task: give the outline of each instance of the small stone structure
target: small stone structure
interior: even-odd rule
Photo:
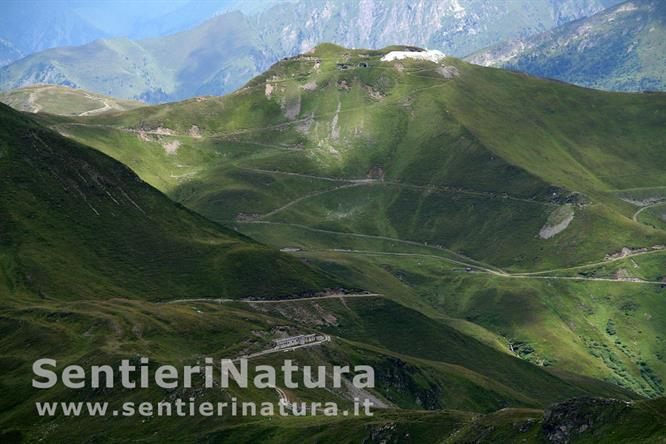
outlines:
[[[325,339],[325,336],[318,334],[309,334],[307,335],[302,335],[289,337],[285,338],[275,339],[273,343],[274,348],[279,349],[287,348],[305,345]]]

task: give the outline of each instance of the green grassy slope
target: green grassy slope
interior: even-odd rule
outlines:
[[[68,440],[119,442],[151,435],[156,439],[265,440],[280,442],[307,434],[321,442],[397,436],[421,441],[432,435],[451,436],[477,419],[477,414],[455,411],[425,412],[421,410],[457,409],[488,413],[506,406],[540,407],[575,396],[612,396],[627,400],[636,396],[609,384],[555,375],[458,332],[445,323],[378,296],[364,299],[280,302],[273,304],[188,302],[164,305],[150,301],[181,297],[206,297],[209,289],[218,297],[279,296],[287,291],[312,290],[335,280],[304,266],[299,260],[274,253],[246,238],[211,223],[169,201],[115,161],[41,127],[32,120],[3,106],[0,166],[2,170],[2,262],[4,298],[0,308],[0,366],[4,372],[0,387],[0,421],[3,441]],[[24,382],[34,359],[49,356],[62,366],[70,363],[109,364],[131,356],[147,356],[155,364],[191,365],[205,356],[233,357],[268,348],[272,339],[285,330],[291,334],[321,331],[335,335],[331,345],[293,352],[289,357],[308,364],[369,363],[377,370],[377,395],[392,407],[373,418],[342,419],[308,418],[243,419],[227,417],[221,422],[200,418],[181,420],[159,417],[144,423],[141,418],[120,418],[111,432],[106,418],[83,416],[73,419],[62,416],[34,418],[34,402],[58,400],[107,401],[115,405],[128,401],[155,401],[174,396],[194,396],[198,389],[172,392],[154,388],[133,392],[122,389],[71,391],[60,386],[47,392],[34,389]],[[197,393],[199,401],[227,401],[235,396],[242,400],[275,401],[274,391],[233,389]],[[351,395],[343,391],[332,391],[290,390],[291,399],[335,400],[347,406]],[[259,359],[261,363],[278,365],[283,353]],[[390,322],[399,327],[387,331]]]
[[[477,259],[510,269],[544,269],[599,260],[625,246],[648,247],[665,242],[666,233],[629,218],[638,208],[618,194],[621,190],[663,186],[666,178],[659,166],[663,153],[659,141],[664,137],[664,95],[615,95],[586,90],[497,70],[481,68],[448,58],[438,66],[427,62],[379,62],[382,53],[322,45],[311,55],[282,62],[232,95],[222,98],[205,98],[72,122],[52,121],[64,133],[96,147],[126,163],[141,176],[186,205],[218,221],[229,222],[240,215],[261,215],[265,221],[299,223],[326,229],[395,237],[445,246]],[[539,235],[560,205],[573,203],[573,219],[565,230],[543,240]],[[337,63],[346,63],[350,69],[340,69]],[[178,144],[177,153],[167,147]]]
[[[604,93],[446,59],[437,64],[416,61],[382,62],[378,59],[388,51],[347,50],[333,45],[321,45],[311,54],[283,61],[233,94],[222,98],[204,98],[91,118],[43,117],[47,124],[124,162],[150,183],[185,205],[276,247],[296,247],[306,250],[296,253],[361,288],[371,289],[432,316],[445,316],[447,324],[505,351],[516,342],[515,354],[534,363],[608,381],[652,397],[662,393],[666,372],[661,334],[665,328],[659,284],[622,282],[631,277],[655,282],[663,278],[663,257],[655,247],[666,243],[666,234],[657,221],[659,206],[641,209],[661,201],[666,178],[661,168],[666,96]],[[604,257],[618,253],[625,247],[649,253],[609,262]],[[625,325],[615,337],[606,333],[608,320]],[[641,308],[627,313],[622,307],[628,302]]]
[[[76,115],[88,115],[113,111],[122,111],[144,106],[140,101],[122,100],[82,90],[53,85],[33,85],[26,87],[0,93],[0,101],[20,111],[29,112],[43,112],[53,114]]]
[[[448,370],[454,374],[460,371],[471,379],[477,379],[481,385],[488,384],[487,390],[521,397],[522,406],[533,406],[563,398],[581,396],[587,391],[603,390],[621,398],[627,395],[622,390],[611,385],[601,385],[595,389],[591,383],[582,381],[578,388],[575,382],[553,375],[534,365],[529,365],[502,351],[489,349],[439,320],[430,318],[414,310],[407,310],[401,305],[382,298],[374,297],[350,299],[345,301],[322,301],[318,302],[281,304],[273,307],[277,313],[305,324],[318,325],[321,319],[336,318],[336,322],[329,322],[319,327],[327,332],[363,345],[368,351],[386,349],[404,356],[410,356],[432,363],[439,362],[449,364]],[[468,391],[456,392],[462,389],[450,379],[444,386],[439,382],[431,383],[431,391],[444,397],[441,401],[433,401],[441,407],[462,408],[457,403],[464,399],[466,403],[479,403],[478,409],[497,395],[486,393],[476,397]],[[384,395],[390,400],[399,393],[400,387],[398,382],[393,388]],[[396,369],[384,369],[380,363],[374,367],[391,375]],[[264,312],[272,313],[263,307]],[[531,386],[537,388],[533,393]]]
[[[491,412],[507,406],[538,407],[573,396],[603,395],[628,399],[628,394],[612,387],[586,382],[569,382],[528,363],[493,350],[442,325],[400,305],[377,298],[361,300],[349,299],[345,301],[297,302],[266,304],[192,302],[166,305],[128,299],[59,301],[49,300],[16,304],[3,303],[0,324],[3,340],[0,349],[3,378],[0,387],[0,423],[4,434],[21,436],[28,442],[44,438],[51,442],[95,439],[116,442],[138,439],[174,441],[200,439],[228,442],[236,438],[280,442],[313,433],[320,440],[354,441],[372,435],[378,424],[394,421],[416,437],[437,431],[447,436],[471,422],[480,413]],[[108,401],[113,409],[130,400],[136,402],[195,397],[197,401],[229,401],[233,396],[242,401],[278,401],[273,389],[203,389],[203,380],[195,377],[193,389],[164,390],[157,387],[142,389],[73,390],[60,386],[47,390],[34,389],[24,382],[35,359],[47,356],[57,360],[59,368],[68,364],[114,364],[127,357],[147,356],[153,364],[192,365],[204,357],[234,357],[270,347],[270,341],[285,332],[293,334],[323,330],[334,334],[332,341],[322,346],[272,354],[251,361],[251,365],[270,364],[279,367],[283,359],[293,359],[301,365],[369,364],[375,368],[377,385],[374,393],[392,407],[377,411],[375,418],[245,418],[226,415],[221,418],[113,417],[114,428],[109,429],[109,417],[34,417],[34,401]],[[352,395],[344,389],[316,390],[301,388],[287,390],[292,401],[335,401],[347,409]],[[387,315],[394,321],[417,327],[376,331]],[[406,344],[428,343],[418,349],[405,348]]]
[[[651,95],[606,93],[589,90],[491,69],[475,69],[467,65],[469,75],[463,76],[453,98],[459,117],[488,146],[510,161],[538,174],[550,182],[584,193],[663,185],[664,175],[655,163],[662,160],[663,152],[660,148],[664,117],[662,112],[666,98],[664,94]],[[527,107],[501,106],[512,102]]]
[[[1,139],[2,199],[2,285],[15,296],[3,301],[1,354],[3,371],[0,422],[7,437],[120,441],[151,436],[224,442],[235,440],[284,442],[305,436],[319,442],[400,440],[466,442],[470,439],[543,441],[549,422],[538,409],[488,413],[504,407],[538,408],[573,397],[603,396],[622,399],[663,394],[665,318],[659,284],[557,279],[636,260],[644,277],[652,279],[664,258],[659,250],[611,262],[602,257],[626,245],[650,246],[665,239],[662,231],[633,218],[636,206],[625,200],[650,198],[663,179],[648,157],[660,154],[651,140],[660,136],[660,97],[602,95],[446,59],[440,66],[422,62],[378,63],[380,52],[350,51],[324,44],[311,57],[287,60],[226,99],[207,98],[92,117],[41,116],[39,120],[122,161],[143,178],[187,206],[276,247],[299,249],[292,256],[279,254],[172,203],[118,162],[41,127],[32,120],[3,106]],[[285,327],[289,334],[319,331],[333,335],[330,345],[262,357],[261,362],[276,363],[288,356],[307,363],[372,363],[380,377],[375,394],[394,406],[374,419],[189,420],[122,418],[110,433],[106,419],[34,419],[31,415],[35,399],[97,399],[91,391],[39,393],[20,384],[34,358],[48,352],[63,362],[114,362],[124,356],[144,355],[159,363],[192,363],[204,356],[234,356],[264,349]],[[591,440],[604,436],[648,442],[659,434],[660,399],[626,409],[600,408],[590,432],[574,438]],[[381,292],[385,296],[269,303],[152,303],[168,299],[205,297],[284,296],[338,285]],[[624,139],[600,130],[584,138],[567,118],[547,119],[550,89],[572,97],[554,106],[576,118],[603,119],[579,104],[595,99],[611,124],[625,131]],[[498,106],[512,99],[541,123],[520,125],[491,139],[491,129],[509,125],[516,114],[499,112]],[[206,399],[276,400],[275,391],[234,390],[203,394]],[[543,225],[571,206],[575,217],[565,230],[546,240],[538,236]],[[291,398],[349,401],[349,393],[294,390]],[[618,161],[655,174],[614,181]],[[538,165],[550,151],[574,173]],[[151,390],[130,397],[159,400],[173,393]],[[531,138],[545,150],[531,149],[513,138],[515,132]],[[613,102],[630,105],[624,120],[611,112]],[[460,409],[475,413],[406,411],[393,409]],[[125,391],[105,394],[113,403],[128,399]],[[622,149],[602,150],[612,137]],[[478,101],[487,102],[488,112],[474,108]],[[644,427],[627,428],[623,418]],[[589,175],[581,165],[595,165]]]
[[[416,307],[429,306],[422,310],[430,316],[501,351],[514,355],[564,376],[561,371],[598,378],[648,396],[662,396],[664,392],[666,342],[663,333],[666,317],[662,302],[665,291],[660,285],[613,281],[612,276],[606,281],[569,280],[570,276],[562,277],[543,275],[516,277],[500,277],[483,273],[465,273],[461,267],[447,262],[448,258],[435,252],[388,249],[382,252],[380,244],[362,246],[363,250],[333,250],[307,239],[307,250],[297,253],[349,282],[382,293],[395,300]],[[653,264],[637,257],[641,269]],[[268,241],[258,229],[251,234]],[[586,279],[587,272],[582,269],[577,278]],[[286,234],[271,233],[279,238]]]
[[[55,134],[3,105],[0,139],[2,256],[2,288],[12,294],[28,292],[43,298],[86,298],[135,297],[163,300],[185,297],[239,297],[244,296],[277,297],[321,290],[334,284],[331,280],[295,260],[212,223],[175,204],[136,177],[129,169],[104,155]]]

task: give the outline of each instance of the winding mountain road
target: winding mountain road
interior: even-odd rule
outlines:
[[[409,245],[423,247],[437,250],[444,251],[460,259],[459,260],[448,258],[443,259],[459,265],[469,266],[483,270],[493,274],[507,274],[505,271],[485,263],[469,258],[442,246],[406,240],[384,236],[363,234],[359,233],[343,232],[314,228],[300,224],[267,221],[261,220],[255,220],[253,221],[237,221],[238,223],[251,224],[257,224],[278,225],[295,227],[313,232],[320,233],[346,236],[351,237],[380,240],[394,242]]]
[[[359,185],[365,185],[380,184],[421,191],[449,193],[467,195],[478,197],[496,198],[548,206],[556,206],[553,203],[518,197],[502,193],[495,193],[487,191],[472,190],[456,187],[429,185],[419,185],[389,180],[369,178],[359,179],[340,178],[314,175],[276,170],[271,170],[252,168],[235,165],[239,169],[265,174],[290,176],[295,177],[300,177],[333,182],[340,182]],[[331,189],[316,194],[312,194],[304,196],[293,201],[294,204],[311,197],[333,191],[337,189]],[[280,209],[277,209],[268,214],[276,213]]]
[[[660,281],[636,280],[627,280],[607,278],[600,278],[580,276],[543,276],[535,274],[537,273],[551,273],[555,271],[553,270],[531,273],[499,273],[480,269],[472,264],[466,264],[471,272],[489,274],[503,278],[526,279],[561,280],[580,281],[620,282],[627,283],[650,284],[664,284]],[[466,265],[441,256],[418,253],[385,252],[379,251],[357,250],[339,249],[330,249],[326,251],[367,255],[408,256],[430,258]],[[652,252],[663,251],[661,250],[652,250],[654,251],[640,253],[644,254]],[[618,259],[625,259],[632,256],[628,255]],[[605,264],[612,261],[610,260],[599,264]],[[580,267],[588,267],[589,265]]]
[[[384,296],[378,293],[351,293],[349,294],[341,293],[318,296],[305,297],[285,299],[276,299],[272,300],[268,299],[259,300],[253,299],[233,299],[211,298],[189,298],[160,302],[158,304],[163,305],[167,305],[198,302],[212,303],[216,303],[220,304],[225,303],[230,303],[237,302],[251,304],[270,304],[285,303],[305,301],[316,301],[329,299],[352,298],[377,297]]]
[[[639,222],[638,217],[642,212],[650,208],[656,207],[657,206],[666,204],[666,200],[663,200],[644,206],[640,208],[633,214],[632,218],[635,222]]]

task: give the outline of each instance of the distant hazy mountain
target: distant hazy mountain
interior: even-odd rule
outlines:
[[[239,11],[245,14],[254,14],[269,8],[273,4],[281,2],[278,0],[210,0],[206,1],[196,0],[191,0],[174,9],[166,12],[156,17],[146,18],[137,20],[132,29],[127,35],[132,38],[144,38],[156,36],[162,36],[178,32],[198,25],[205,21],[223,13],[233,11]]]
[[[604,11],[588,18],[569,23],[535,37],[515,39],[476,53],[467,58],[471,62],[488,66],[499,66],[595,88],[624,91],[666,90],[666,3],[662,0],[633,0]]]
[[[85,44],[101,38],[119,37],[142,38],[166,35],[192,27],[223,12],[235,10],[253,13],[266,9],[278,0],[251,1],[245,0],[155,0],[145,1],[109,0],[1,0],[0,5],[0,66],[5,65],[23,56],[54,47]],[[6,44],[18,50],[9,54],[5,48]]]
[[[196,28],[167,37],[135,41],[124,39],[99,40],[80,47],[68,47],[56,48],[29,56],[0,69],[0,84],[5,90],[37,83],[56,84],[79,88],[120,98],[133,98],[151,102],[165,101],[194,95],[215,94],[235,89],[256,73],[258,67],[271,65],[276,56],[264,49],[261,40],[240,12],[220,16]]]
[[[279,48],[291,51],[294,46],[299,46],[303,51],[325,41],[353,47],[378,48],[397,43],[410,44],[441,50],[448,54],[460,56],[494,43],[508,36],[526,36],[535,34],[579,18],[588,16],[603,9],[611,0],[517,0],[500,2],[488,0],[378,0],[323,2],[319,0],[302,0],[292,4],[278,6],[255,18],[255,23],[263,38],[270,42],[276,41]]]
[[[302,0],[275,5],[268,10],[251,13],[234,12],[221,14],[194,28],[170,36],[140,40],[116,39],[96,41],[83,46],[53,49],[32,55],[0,70],[0,89],[6,90],[34,83],[51,83],[78,87],[99,93],[154,102],[180,99],[197,95],[218,95],[234,90],[280,58],[303,52],[324,41],[331,41],[350,47],[383,47],[397,42],[440,49],[449,54],[464,55],[504,39],[529,36],[599,11],[614,0],[517,0],[509,2],[482,0],[364,0],[342,0],[338,1]],[[201,9],[188,19],[186,7],[167,15],[173,19],[192,20],[215,11],[208,6],[198,5]],[[157,22],[167,26],[170,20],[157,18]]]
[[[0,38],[16,50],[5,57],[5,45],[0,44],[0,63],[4,64],[17,59],[22,56],[53,47],[67,45],[79,45],[107,35],[103,32],[88,22],[76,13],[72,8],[68,7],[61,1],[29,1],[3,0],[0,4]]]
[[[0,66],[8,64],[17,59],[21,57],[21,52],[10,42],[1,38],[0,39]]]

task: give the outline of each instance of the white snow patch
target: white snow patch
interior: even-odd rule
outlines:
[[[382,61],[388,62],[396,60],[412,59],[429,61],[437,63],[442,59],[445,58],[445,54],[438,50],[427,50],[423,51],[392,51],[385,55],[381,60]]]
[[[617,8],[615,12],[629,12],[637,10],[638,8],[635,4],[631,3],[627,3]]]

